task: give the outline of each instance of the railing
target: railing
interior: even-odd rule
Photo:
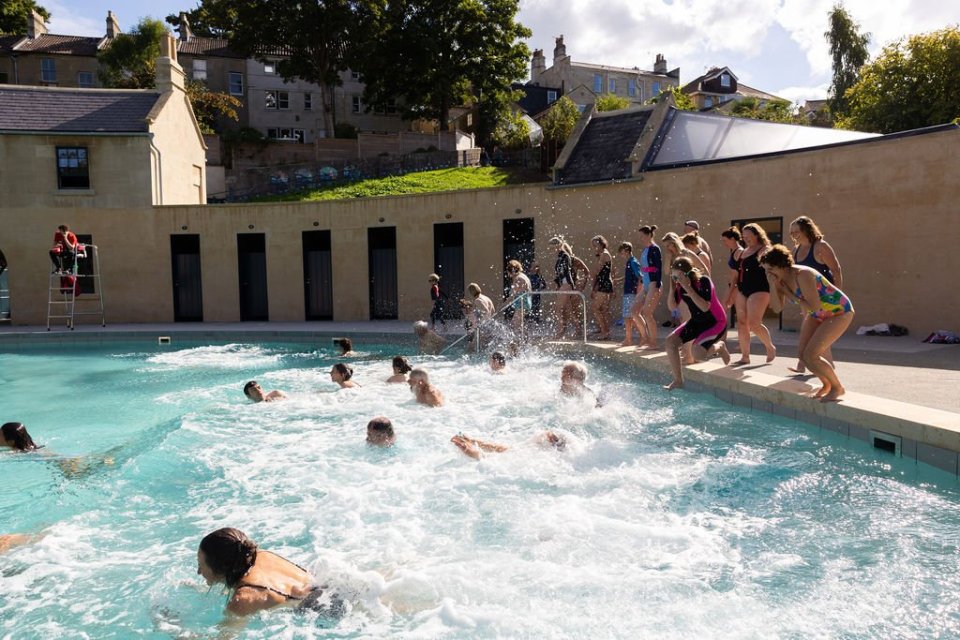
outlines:
[[[0,273],[0,321],[9,320],[11,316],[10,307],[10,295],[9,288],[7,284],[9,270],[3,269]]]
[[[499,309],[489,318],[479,323],[475,323],[472,332],[468,332],[440,351],[441,355],[464,340],[473,337],[475,352],[480,353],[480,329],[495,322],[496,318],[508,309],[516,307],[517,311],[521,317],[521,332],[524,332],[525,312],[523,303],[517,305],[516,303],[532,296],[553,295],[574,295],[581,298],[581,317],[582,340],[585,344],[587,340],[586,303],[586,297],[581,291],[538,291],[534,292],[524,292]]]

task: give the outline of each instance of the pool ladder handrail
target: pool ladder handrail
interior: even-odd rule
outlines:
[[[536,295],[575,295],[580,297],[582,302],[581,309],[582,318],[581,325],[583,342],[587,343],[587,329],[586,312],[587,300],[585,295],[580,291],[540,291],[532,292],[528,291],[520,294],[512,299],[482,323],[475,323],[472,332],[468,332],[440,351],[439,355],[443,355],[447,351],[469,337],[474,337],[475,353],[480,353],[480,329],[488,324],[493,323],[497,317],[508,309],[514,307],[517,301]],[[521,332],[524,328],[525,310],[522,302],[517,308],[521,316]]]

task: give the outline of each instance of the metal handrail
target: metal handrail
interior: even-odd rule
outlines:
[[[465,334],[440,351],[440,355],[473,335],[475,344],[475,352],[480,353],[480,329],[493,321],[508,309],[514,307],[517,301],[536,295],[575,295],[580,297],[582,302],[581,310],[582,318],[582,339],[585,344],[587,340],[587,331],[586,312],[587,300],[585,295],[580,291],[528,291],[520,294],[514,298],[481,323],[476,323],[473,332]],[[522,302],[518,307],[518,311],[521,315],[521,330],[523,330],[525,314]]]

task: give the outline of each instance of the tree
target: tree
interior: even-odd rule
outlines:
[[[239,121],[239,116],[237,110],[243,107],[242,101],[235,97],[226,93],[210,91],[204,83],[199,81],[188,81],[186,85],[186,92],[190,100],[195,115],[202,132],[208,134],[215,133],[218,129],[218,121],[225,119]]]
[[[828,14],[830,28],[824,35],[828,42],[832,60],[833,75],[830,90],[829,108],[834,117],[841,117],[846,114],[848,107],[846,91],[857,82],[860,70],[869,58],[867,48],[869,34],[860,33],[860,25],[854,22],[842,4],[836,4]]]
[[[163,23],[152,18],[144,18],[128,33],[120,34],[112,39],[111,43],[96,55],[100,64],[99,78],[105,87],[134,89],[155,87],[155,62],[161,53],[160,41],[168,32]]]
[[[595,102],[595,107],[598,112],[613,111],[628,108],[630,105],[630,101],[624,97],[609,93],[598,96]]]
[[[530,146],[530,131],[528,123],[521,112],[508,111],[500,121],[491,136],[491,143],[507,150],[519,150]]]
[[[356,44],[373,42],[367,32],[372,26],[385,0],[203,0],[195,15],[199,31],[228,36],[232,49],[242,55],[262,61],[277,60],[277,71],[286,80],[300,79],[319,86],[319,102],[327,136],[334,133],[334,88],[341,83],[339,74],[348,68],[350,56]]]
[[[882,133],[890,133],[951,122],[960,117],[960,28],[954,26],[930,33],[912,36],[886,47],[874,61],[862,68],[859,81],[848,90],[845,96],[849,106],[847,115],[837,121],[842,128]]]
[[[660,99],[668,95],[672,96],[676,109],[684,111],[696,111],[697,108],[690,96],[682,92],[678,86],[669,85],[661,90],[660,94],[648,100],[646,104],[657,104]]]
[[[404,117],[438,118],[441,128],[446,128],[451,107],[476,102],[479,112],[478,133],[481,141],[489,137],[501,115],[505,113],[515,95],[509,84],[525,78],[530,51],[521,39],[530,37],[531,31],[516,21],[519,0],[391,0],[377,17],[373,42],[362,48],[369,52],[361,61],[366,90],[364,99],[368,106],[384,104],[390,99],[402,98]]]
[[[0,34],[27,35],[31,11],[37,11],[43,18],[45,22],[49,21],[51,16],[48,10],[38,4],[33,0],[1,0],[0,5]]]
[[[190,11],[185,12],[192,34],[203,37],[228,38],[232,35],[230,29],[235,22],[237,18],[233,3],[216,0],[206,0],[201,5]],[[180,13],[167,15],[165,21],[175,29],[181,25]]]
[[[582,115],[576,105],[568,96],[563,96],[552,105],[544,117],[541,123],[545,137],[549,140],[559,143],[565,142]]]
[[[792,104],[785,100],[774,100],[763,102],[755,97],[747,97],[734,102],[730,110],[731,116],[791,124],[808,124],[805,119],[794,114]]]

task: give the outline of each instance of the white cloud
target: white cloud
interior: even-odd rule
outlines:
[[[802,105],[805,100],[811,100],[826,99],[828,96],[828,91],[829,85],[820,85],[816,86],[801,86],[787,87],[779,90],[775,94],[794,103]]]
[[[48,26],[49,33],[84,36],[103,36],[106,30],[105,15],[99,20],[89,14],[83,6],[76,8],[70,8],[65,4],[56,0],[44,0],[41,4],[51,12],[52,18]]]

